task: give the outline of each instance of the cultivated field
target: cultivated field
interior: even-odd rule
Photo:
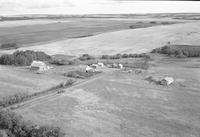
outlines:
[[[15,111],[23,116],[26,120],[31,120],[42,125],[45,124],[50,124],[61,127],[66,134],[66,136],[85,137],[120,137],[124,136],[129,137],[135,136],[146,137],[153,137],[157,136],[162,137],[170,137],[174,136],[179,137],[200,137],[200,122],[199,118],[200,108],[199,106],[200,102],[199,98],[200,78],[199,68],[200,66],[199,59],[175,59],[159,57],[154,57],[154,61],[151,61],[152,66],[149,70],[137,75],[133,73],[115,71],[103,74],[99,77],[66,90],[66,92],[57,96],[33,102],[26,105],[16,110]],[[160,75],[175,77],[174,78],[176,82],[169,86],[162,86],[147,82],[144,78],[150,75]]]
[[[39,20],[17,21],[12,21],[0,22],[0,43],[17,43],[20,47],[23,46],[28,47],[26,46],[35,45],[41,43],[56,41],[66,39],[72,38],[85,37],[111,31],[126,29],[129,29],[129,26],[135,25],[136,28],[140,27],[144,27],[162,25],[162,21],[155,21],[157,22],[155,23],[148,23],[151,21],[137,21],[129,19],[116,20],[104,19],[106,20],[100,19],[93,19],[71,18],[69,19],[61,19],[43,20]],[[167,21],[170,25],[171,23],[175,23],[178,21]]]
[[[114,32],[110,32],[89,37],[83,38],[63,40],[46,44],[38,44],[37,46],[25,47],[20,49],[25,50],[29,49],[32,50],[38,50],[43,51],[51,55],[55,54],[78,55],[86,53],[96,55],[108,54],[125,53],[137,53],[148,52],[153,49],[159,47],[163,46],[169,42],[172,44],[177,44],[200,45],[200,32],[199,34],[200,28],[199,29],[200,22],[194,22],[192,23],[185,23],[169,25],[154,26],[154,27],[123,30]],[[0,51],[0,53],[6,53],[13,52],[13,50],[5,51]]]

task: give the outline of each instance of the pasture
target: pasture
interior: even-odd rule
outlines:
[[[199,28],[200,23],[198,22],[183,23],[168,25],[162,25],[151,27],[146,28],[130,29],[117,31],[113,32],[109,32],[89,37],[72,39],[62,40],[54,42],[44,44],[40,44],[28,47],[19,48],[19,50],[36,50],[43,51],[48,54],[52,55],[57,54],[62,54],[76,56],[80,56],[81,54],[102,55],[106,54],[110,55],[120,53],[141,53],[148,52],[155,48],[161,47],[165,45],[169,42],[174,45],[179,45],[183,44],[192,45],[199,45],[200,42],[199,35],[200,37]],[[0,54],[13,52],[15,50],[0,50]],[[104,29],[99,29],[102,30]]]
[[[154,56],[152,61],[150,69],[141,74],[128,73],[121,71],[112,71],[94,79],[66,90],[63,94],[60,94],[55,97],[45,99],[34,102],[15,110],[18,114],[22,115],[25,119],[33,121],[42,125],[49,124],[55,125],[61,127],[66,134],[66,136],[87,137],[98,137],[102,136],[109,137],[135,136],[146,137],[156,136],[163,137],[169,136],[184,137],[192,136],[197,137],[200,135],[200,123],[199,116],[200,110],[199,106],[200,102],[199,98],[200,96],[199,89],[200,87],[199,58],[187,59],[179,59],[160,56]],[[155,85],[144,80],[148,75],[158,75],[171,76],[176,80],[172,85],[168,86]]]
[[[134,28],[140,28],[153,26],[162,25],[162,21],[155,21],[155,23],[151,23],[151,21],[146,21],[140,22],[133,20],[127,19],[126,21],[125,19],[119,20],[108,20],[110,19],[105,20],[99,19],[70,18],[68,19],[37,20],[19,21],[9,21],[0,23],[0,43],[15,43],[19,45],[19,47],[25,47],[38,44],[40,43],[44,43],[66,39],[73,38],[78,38],[90,36],[102,33],[119,30],[125,29],[129,29],[130,25]],[[175,21],[166,21],[170,24],[173,24],[177,22]]]
[[[67,80],[67,78],[61,75],[56,74],[53,69],[52,71],[51,69],[48,73],[40,74],[36,74],[36,73],[31,71],[28,69],[23,67],[19,67],[7,66],[0,65],[0,99],[2,99],[4,97],[11,96],[18,93],[23,93],[32,94],[36,92],[39,92],[50,89],[51,88],[58,85],[60,83]]]

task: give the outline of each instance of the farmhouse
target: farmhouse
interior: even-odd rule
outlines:
[[[39,61],[33,61],[31,64],[30,68],[31,70],[42,71],[46,71],[51,68],[44,63],[45,62]]]

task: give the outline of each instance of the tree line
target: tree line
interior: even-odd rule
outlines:
[[[190,57],[200,57],[200,47],[196,46],[190,46],[182,45],[184,46],[178,45],[180,46],[164,46],[160,48],[153,49],[151,52],[154,53],[165,54],[170,56],[174,56],[179,58]]]
[[[8,65],[23,66],[27,66],[31,64],[33,60],[47,61],[51,60],[51,56],[50,56],[45,53],[40,51],[35,51],[28,50],[24,51],[17,51],[12,54],[6,54],[1,56],[0,59],[0,64],[4,65]]]

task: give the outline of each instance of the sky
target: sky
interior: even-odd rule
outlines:
[[[187,12],[199,12],[200,14],[200,1],[172,1],[174,0],[168,1],[148,1],[150,0],[145,1],[123,0],[0,0],[0,15],[5,15],[28,14],[109,14],[132,13],[164,13]]]

